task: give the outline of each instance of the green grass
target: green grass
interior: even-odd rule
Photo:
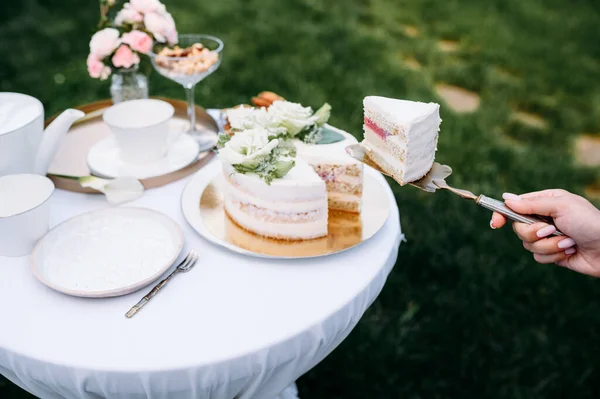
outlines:
[[[473,90],[481,96],[481,107],[473,114],[458,116],[442,105],[443,120],[437,159],[454,167],[453,184],[499,198],[503,191],[522,192],[558,186],[582,194],[584,186],[600,179],[599,170],[576,168],[570,150],[574,136],[581,132],[600,133],[600,2],[593,0],[395,0],[320,1],[316,0],[248,0],[192,1],[166,1],[182,32],[205,32],[221,36],[227,45],[221,70],[199,85],[197,103],[212,107],[223,107],[245,102],[258,91],[272,90],[289,99],[315,106],[327,101],[334,107],[331,123],[360,136],[363,96],[372,95],[440,102],[433,88],[439,81]],[[491,231],[488,226],[490,214],[447,193],[432,195],[392,184],[401,213],[403,229],[409,241],[401,246],[398,261],[382,293],[346,341],[333,354],[299,380],[301,398],[595,398],[600,391],[600,282],[553,266],[535,264],[509,230]],[[0,7],[0,89],[28,93],[43,100],[48,116],[66,107],[108,97],[108,85],[86,77],[85,62],[88,40],[98,16],[93,1],[28,0],[3,3]],[[182,88],[154,73],[150,79],[152,94],[183,98]],[[544,130],[524,126],[510,117],[513,109],[538,114],[548,122]],[[26,397],[19,389],[0,379],[0,397]],[[438,51],[437,41],[441,39],[460,41],[459,49],[451,54]],[[418,72],[407,68],[401,60],[412,56],[423,66]],[[412,38],[405,33],[404,25],[416,26],[420,35]]]

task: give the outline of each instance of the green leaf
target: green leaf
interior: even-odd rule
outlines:
[[[341,141],[345,139],[345,137],[341,134],[324,126],[324,127],[321,128],[321,133],[319,138],[316,142],[315,144],[319,145],[324,144],[329,144]]]
[[[331,111],[331,107],[328,103],[324,103],[314,114],[318,118],[316,122],[317,125],[321,126],[326,123],[329,120]]]
[[[295,161],[293,159],[289,159],[287,160],[280,160],[275,162],[274,167],[273,174],[276,178],[280,178],[285,176],[295,165]]]
[[[231,136],[228,135],[223,133],[220,133],[218,136],[217,148],[223,148],[226,143],[231,139]]]

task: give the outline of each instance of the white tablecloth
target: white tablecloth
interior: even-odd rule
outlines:
[[[385,226],[372,239],[356,248],[337,255],[309,260],[269,260],[240,256],[206,242],[189,227],[180,211],[180,195],[188,179],[148,191],[142,198],[128,205],[152,208],[168,215],[183,227],[186,243],[183,254],[195,247],[201,254],[200,261],[190,273],[178,276],[134,318],[126,319],[123,314],[145,294],[148,288],[126,296],[109,299],[86,299],[71,297],[51,290],[36,280],[29,269],[28,258],[0,258],[0,373],[21,387],[42,398],[273,398],[331,352],[350,332],[379,293],[396,259],[401,237],[399,215],[391,190],[387,192],[393,205]],[[51,200],[52,226],[80,213],[109,206],[102,196],[80,194],[57,190]]]

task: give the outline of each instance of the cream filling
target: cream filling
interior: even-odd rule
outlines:
[[[225,199],[225,209],[234,221],[244,228],[257,234],[272,237],[281,237],[293,239],[308,239],[320,237],[327,235],[327,217],[328,213],[326,204],[322,215],[318,220],[302,223],[286,223],[268,222],[257,219],[243,212],[228,199]]]
[[[332,182],[336,182],[345,183],[354,186],[362,185],[364,179],[360,176],[353,176],[342,174],[330,173],[325,174],[321,174],[321,178],[327,183]]]
[[[330,200],[331,199],[348,202],[360,202],[361,200],[361,196],[359,195],[347,193],[337,192],[332,192],[330,191],[328,195],[329,195]]]
[[[365,146],[383,159],[388,165],[390,167],[395,170],[398,175],[401,176],[404,182],[410,182],[420,178],[426,174],[432,167],[434,159],[434,153],[420,159],[413,159],[408,163],[395,157],[387,151],[376,147],[370,146],[369,142],[363,141]]]

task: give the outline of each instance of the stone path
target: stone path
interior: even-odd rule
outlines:
[[[600,166],[600,135],[582,134],[576,138],[574,148],[575,154],[575,158],[579,164],[589,167],[596,167]]]
[[[405,57],[403,61],[406,67],[413,70],[419,70],[421,69],[421,65],[415,58],[411,57]]]
[[[413,38],[419,36],[419,30],[416,26],[410,25],[403,25],[403,29],[405,34],[410,37]]]
[[[523,111],[516,111],[512,113],[512,118],[525,125],[534,128],[542,130],[547,128],[547,123],[545,119],[540,115]]]
[[[448,107],[457,113],[471,113],[477,110],[480,105],[480,96],[476,93],[457,86],[454,86],[443,83],[438,83],[435,87],[436,92],[444,101]]]
[[[457,51],[460,45],[461,44],[457,41],[449,40],[442,40],[438,41],[438,47],[440,51],[448,53]]]

